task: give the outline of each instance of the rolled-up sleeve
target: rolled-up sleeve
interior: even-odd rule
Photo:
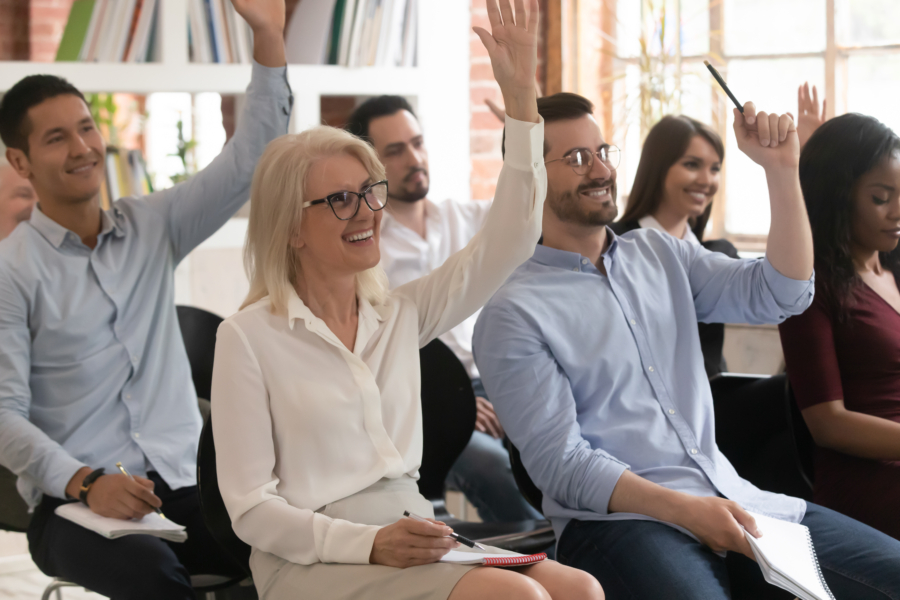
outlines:
[[[566,508],[608,514],[609,500],[620,476],[629,466],[601,449],[594,448],[582,437],[571,385],[565,373],[546,344],[541,340],[538,326],[514,308],[489,305],[482,312],[476,324],[473,344],[477,365],[487,392],[510,440],[519,450],[525,467],[533,481],[544,494]]]
[[[522,122],[506,117],[507,149],[492,205],[482,228],[463,249],[449,257],[442,265],[427,275],[397,288],[394,293],[410,298],[418,310],[421,347],[456,326],[482,307],[516,268],[531,256],[540,236],[544,201],[546,193],[546,172],[543,161],[543,121],[536,123]]]

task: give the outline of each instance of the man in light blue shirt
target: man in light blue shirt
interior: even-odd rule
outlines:
[[[697,322],[777,323],[808,308],[813,296],[812,240],[798,181],[799,143],[790,117],[756,113],[751,103],[735,115],[738,147],[766,170],[773,215],[765,259],[735,260],[645,228],[617,238],[606,226],[616,217],[616,172],[587,100],[567,93],[540,99],[538,108],[545,121],[545,156],[548,173],[543,245],[515,272],[483,310],[475,328],[474,353],[486,387],[509,438],[519,448],[525,468],[544,495],[543,508],[557,532],[559,560],[595,574],[610,598],[731,598],[731,586],[769,593],[759,571],[743,557],[753,557],[743,529],[760,534],[748,510],[809,526],[827,581],[838,598],[900,598],[900,543],[849,518],[797,499],[762,491],[740,477],[715,444],[713,405],[697,334]]]
[[[99,189],[104,176],[105,146],[81,93],[62,79],[41,75],[25,78],[9,91],[0,106],[0,133],[8,147],[7,158],[19,174],[32,182],[40,201],[31,218],[0,243],[0,463],[19,476],[18,489],[34,512],[28,535],[33,559],[45,573],[70,580],[104,595],[117,598],[194,598],[188,574],[235,572],[237,567],[220,551],[203,525],[196,490],[196,454],[202,424],[174,305],[174,269],[181,259],[224,224],[246,201],[255,164],[269,141],[286,133],[293,99],[287,81],[282,33],[284,0],[235,1],[235,7],[254,30],[254,61],[246,106],[234,136],[208,168],[183,184],[142,198],[123,198],[104,212],[99,205]],[[101,516],[124,519],[140,517],[161,506],[168,518],[188,527],[188,543],[172,545],[148,536],[132,536],[110,541],[58,517],[52,511],[65,501],[79,499]],[[131,480],[116,469],[119,460],[136,479]]]

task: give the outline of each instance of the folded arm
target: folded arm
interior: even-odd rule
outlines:
[[[394,293],[408,297],[417,305],[419,317],[420,347],[456,326],[483,306],[515,269],[532,255],[540,234],[543,203],[546,192],[546,173],[542,159],[543,123],[527,123],[507,118],[507,149],[494,200],[484,225],[465,248],[451,256],[444,264],[426,276],[399,287]]]
[[[31,338],[28,326],[28,312],[25,299],[7,274],[0,272],[0,463],[18,476],[33,483],[46,494],[59,498],[65,498],[66,485],[79,470],[86,465],[72,456],[59,444],[51,439],[29,420],[32,397],[29,383],[31,363]]]
[[[226,321],[218,330],[212,386],[213,428],[217,442],[216,455],[219,487],[236,534],[249,545],[298,564],[331,563],[368,564],[375,536],[380,528],[331,518],[308,509],[291,506],[277,491],[279,480],[274,471],[276,460],[268,395],[259,365],[243,333],[233,322]]]

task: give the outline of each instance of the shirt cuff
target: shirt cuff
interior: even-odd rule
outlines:
[[[815,271],[808,280],[795,280],[782,275],[770,262],[768,257],[763,257],[763,273],[767,284],[779,306],[789,315],[800,314],[810,306],[813,300],[815,285]]]
[[[69,482],[78,470],[89,466],[76,459],[67,453],[63,452],[59,456],[54,458],[52,467],[49,471],[45,480],[45,486],[43,491],[51,496],[62,499],[67,499],[66,492],[66,488]]]
[[[275,98],[286,115],[290,115],[293,102],[293,97],[287,74],[287,66],[275,67],[266,67],[252,59],[252,73],[248,93],[257,93],[265,97]]]
[[[376,534],[382,528],[378,526],[360,524],[338,519],[332,519],[324,515],[317,513],[314,518],[314,533],[317,553],[322,563],[359,564],[370,564],[369,560]]]
[[[539,123],[525,122],[514,119],[507,115],[505,122],[506,134],[504,163],[518,170],[525,171],[535,171],[543,166],[544,119],[540,117]]]

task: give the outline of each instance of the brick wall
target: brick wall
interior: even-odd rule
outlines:
[[[487,200],[493,198],[497,179],[502,166],[501,145],[503,123],[490,112],[484,100],[489,98],[499,105],[503,104],[499,88],[494,80],[488,54],[481,41],[474,32],[470,32],[470,111],[471,195],[474,200]],[[483,0],[473,0],[472,5],[471,26],[478,26],[490,31],[490,25]],[[539,63],[538,82],[543,81],[543,46],[539,50]],[[546,8],[546,0],[540,0],[542,13]]]
[[[29,59],[33,61],[46,62],[54,61],[59,44],[62,37],[73,0],[30,0],[30,7],[29,11],[30,19],[28,30],[30,34],[30,46]]]
[[[30,19],[29,4],[26,0],[0,0],[0,60],[29,60],[29,23]]]

